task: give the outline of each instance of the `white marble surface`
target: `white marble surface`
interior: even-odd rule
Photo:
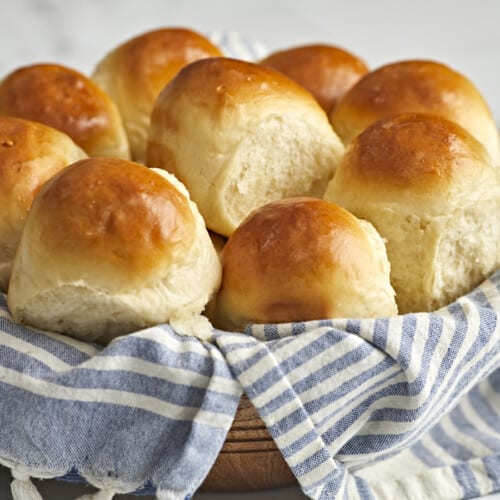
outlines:
[[[372,68],[400,59],[429,58],[444,62],[468,76],[485,96],[497,121],[500,122],[500,0],[433,0],[408,1],[402,0],[313,0],[301,1],[279,0],[254,0],[246,2],[235,0],[174,0],[18,0],[1,4],[0,27],[0,76],[19,66],[39,61],[58,62],[88,73],[99,59],[112,47],[130,37],[146,30],[162,26],[187,26],[204,33],[219,29],[231,29],[263,43],[271,50],[304,43],[323,42],[339,45],[363,57]],[[89,491],[82,486],[45,481],[39,485],[45,499],[70,500]],[[237,499],[245,500],[270,498],[270,492],[255,495],[197,495],[194,500]],[[0,499],[9,499],[10,474],[0,466]],[[274,491],[271,498],[292,500],[304,498],[297,488]],[[120,496],[123,500],[138,497]],[[500,494],[490,498],[500,499]]]

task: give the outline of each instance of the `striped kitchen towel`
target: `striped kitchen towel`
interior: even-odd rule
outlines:
[[[299,324],[255,326],[248,331],[253,336],[219,334],[217,342],[248,396],[257,409],[306,494],[312,498],[420,498],[424,499],[465,498],[500,490],[500,289],[500,270],[493,277],[473,292],[435,313],[408,314],[389,319],[335,320]]]
[[[110,498],[117,492],[155,493],[159,499],[191,497],[207,475],[225,439],[243,389],[254,404],[306,495],[317,499],[356,498],[464,498],[500,491],[500,270],[471,293],[435,313],[403,315],[389,319],[337,320],[252,327],[246,334],[215,331],[212,343],[178,335],[166,324],[119,338],[104,348],[13,324],[4,299],[0,304],[0,462],[11,468],[15,479],[12,488],[17,498],[37,498],[28,477],[51,477],[82,478],[101,489],[101,498]]]

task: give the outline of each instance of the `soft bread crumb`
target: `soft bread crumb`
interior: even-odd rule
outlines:
[[[188,315],[184,314],[179,316],[175,315],[168,321],[176,333],[185,336],[193,336],[203,341],[213,342],[214,330],[210,322],[207,317],[197,314]]]

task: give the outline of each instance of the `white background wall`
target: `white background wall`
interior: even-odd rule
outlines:
[[[203,32],[224,28],[238,31],[250,38],[256,39],[273,49],[309,42],[327,42],[339,45],[361,56],[373,67],[403,58],[430,58],[444,62],[468,76],[485,96],[500,123],[500,0],[411,0],[250,0],[16,0],[7,4],[0,0],[0,76],[17,66],[43,60],[61,62],[88,73],[107,50],[128,38],[143,31],[160,26],[187,26]]]

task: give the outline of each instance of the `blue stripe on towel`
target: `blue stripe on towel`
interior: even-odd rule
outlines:
[[[452,410],[450,414],[450,419],[457,428],[462,430],[465,434],[469,435],[484,446],[491,449],[492,451],[500,449],[500,435],[496,436],[492,433],[487,433],[475,427],[470,420],[466,418],[466,417],[459,405],[458,407]]]
[[[429,433],[435,442],[442,448],[445,453],[447,453],[457,461],[466,461],[475,457],[470,451],[470,450],[454,439],[443,428],[441,424],[437,424]]]
[[[81,363],[90,358],[88,354],[62,341],[50,337],[42,333],[28,328],[22,327],[0,316],[0,331],[7,334],[20,339],[39,349],[44,350],[53,355],[59,358],[68,364],[74,366]],[[101,349],[96,346],[96,350]]]
[[[452,469],[454,474],[463,491],[464,498],[470,498],[479,496],[481,493],[480,489],[472,471],[469,465],[465,463],[452,465]]]
[[[195,345],[202,348],[195,351],[190,350],[188,345],[182,345],[186,342],[182,337],[176,335],[174,339],[175,345],[180,349],[185,349],[179,352],[165,345],[158,342],[154,339],[130,336],[121,338],[119,342],[114,342],[107,347],[101,354],[107,357],[118,356],[130,356],[137,357],[143,360],[162,365],[167,365],[174,368],[181,368],[208,376],[216,375],[222,377],[231,378],[227,365],[219,356],[215,357],[211,355],[214,350],[213,346],[204,345],[198,340]]]
[[[493,483],[493,487],[492,491],[500,491],[500,452],[498,454],[483,458],[482,462],[488,475],[489,480]]]
[[[390,322],[388,318],[381,319],[376,319],[375,321],[373,333],[373,343],[378,347],[383,350],[385,349],[387,343],[388,333]]]
[[[403,328],[404,333],[401,337],[400,346],[397,358],[398,363],[404,371],[407,369],[411,362],[412,356],[412,351],[415,334],[417,323],[415,315],[407,315],[403,317],[402,330]]]
[[[411,448],[412,453],[416,456],[425,464],[430,467],[434,468],[438,467],[442,467],[446,464],[442,460],[433,453],[421,442],[416,442]]]
[[[474,409],[475,409],[477,416],[481,419],[496,432],[500,432],[500,420],[498,410],[492,407],[489,401],[488,401],[483,397],[478,388],[473,388],[470,392],[468,396]]]
[[[337,498],[337,495],[342,487],[343,481],[345,480],[346,472],[345,467],[341,464],[332,461],[332,467],[324,474],[318,474],[316,480],[308,481],[306,486],[304,486],[304,493],[312,498],[317,498],[322,500],[326,500],[329,498]]]
[[[277,325],[273,324],[268,324],[264,325],[264,334],[266,339],[269,340],[274,340],[280,338],[278,329]]]
[[[154,463],[168,462],[172,468],[177,460],[185,463],[183,443],[189,440],[200,441],[199,446],[205,446],[207,452],[221,446],[225,433],[223,429],[209,428],[192,422],[172,420],[138,408],[94,402],[64,401],[32,394],[11,386],[1,385],[2,401],[0,408],[0,420],[7,423],[18,419],[22,415],[24,426],[12,425],[0,429],[0,440],[7,455],[28,464],[45,463],[59,470],[66,470],[71,464],[81,473],[98,473],[107,464],[106,470],[112,465],[116,474],[127,471],[132,480],[139,480],[144,466],[151,467]],[[165,454],[162,443],[169,442],[170,453]],[[75,432],[76,429],[87,429],[85,433]],[[96,429],[106,429],[106,432],[92,432]],[[132,431],[140,428],[140,434]],[[54,421],[61,423],[54,427]],[[66,446],[69,441],[74,446]],[[29,436],[25,435],[29,428]],[[16,407],[16,413],[11,412]]]
[[[374,496],[368,483],[363,479],[358,476],[354,476],[356,487],[361,500],[375,500],[375,496]]]
[[[297,393],[301,393],[309,389],[312,383],[318,384],[331,379],[335,373],[339,373],[358,364],[362,365],[362,361],[366,359],[369,355],[373,353],[373,349],[368,345],[362,344],[338,358],[304,377],[301,381],[294,384]],[[351,389],[355,387],[351,381]]]
[[[493,390],[498,394],[500,394],[500,370],[496,370],[498,371],[493,372],[491,376],[489,378],[490,385]],[[498,350],[500,350],[500,345],[497,345]]]
[[[215,346],[175,334],[167,324],[123,337],[91,355],[49,337],[4,322],[9,336],[16,335],[23,343],[4,336],[0,346],[0,458],[9,458],[39,470],[110,481],[142,491],[176,492],[176,496],[189,497],[194,493],[219,453],[238,403],[241,383],[277,442],[307,496],[317,499],[375,497],[370,480],[356,476],[349,479],[348,464],[360,467],[383,466],[385,460],[398,460],[400,451],[411,449],[405,456],[430,472],[448,467],[466,496],[480,494],[477,474],[489,474],[482,483],[500,489],[500,410],[498,403],[500,388],[500,334],[497,322],[500,294],[486,281],[484,287],[439,312],[375,320],[329,320],[280,325],[258,325],[249,329],[259,337],[215,331]],[[394,485],[404,477],[404,472],[394,468]],[[459,405],[463,397],[470,403],[469,414]],[[489,457],[476,457],[475,450],[492,451]],[[461,442],[459,433],[467,433],[467,441]],[[469,465],[476,459],[483,467]],[[500,271],[492,279],[500,283]]]
[[[333,373],[340,372],[347,366],[352,366],[365,358],[372,352],[372,348],[366,345],[360,345],[360,346],[306,376],[299,382],[294,385],[295,392],[299,394],[310,388],[312,382],[317,383],[330,379]],[[317,348],[312,349],[302,349],[291,358],[287,358],[279,367],[275,367],[266,373],[256,381],[245,388],[248,394],[255,396],[261,393],[275,381],[280,380],[284,374],[288,373],[297,367],[304,360],[313,359],[313,357],[304,357],[303,353],[313,354],[318,354]]]
[[[212,394],[207,398],[207,387],[195,387],[183,384],[181,380],[173,382],[164,379],[122,370],[109,371],[80,369],[74,369],[68,372],[57,376],[56,384],[77,389],[79,388],[108,389],[130,393],[132,398],[134,393],[148,396],[178,405],[189,407],[199,407],[208,411],[214,411],[218,409],[223,413],[225,407],[231,407],[226,400],[233,400],[234,396],[220,392]]]
[[[380,374],[394,367],[394,361],[389,358],[385,358],[374,366],[360,373],[348,381],[344,382],[329,392],[311,401],[303,403],[308,413],[315,413],[319,410],[332,405],[336,401],[352,392],[353,386],[358,387],[363,385],[367,382],[371,381]],[[394,373],[378,381],[366,388],[364,393],[360,393],[360,396],[369,391],[373,390],[378,386],[387,382],[388,378],[392,378],[396,375]],[[341,408],[332,409],[333,414],[337,413]]]
[[[331,347],[345,338],[345,332],[340,332],[330,329],[319,336],[313,336],[308,344],[302,345],[304,340],[303,336],[301,337],[300,348],[289,357],[283,359],[280,365],[280,369],[281,373],[286,373],[295,368],[304,361],[308,361],[325,350]],[[259,350],[250,356],[246,355],[243,360],[232,363],[233,372],[238,375],[249,369],[264,357],[268,356],[269,352],[267,345],[262,345]],[[224,351],[228,354],[236,350],[243,350],[247,348],[254,348],[258,345],[256,340],[252,340],[239,342],[234,344],[224,345]],[[274,352],[281,343],[286,345],[290,343],[290,339],[283,339],[274,343]]]
[[[53,370],[46,364],[39,360],[34,358],[28,354],[20,352],[10,347],[0,345],[0,352],[1,366],[18,371],[18,372],[35,377],[41,378],[49,375],[53,373]]]

